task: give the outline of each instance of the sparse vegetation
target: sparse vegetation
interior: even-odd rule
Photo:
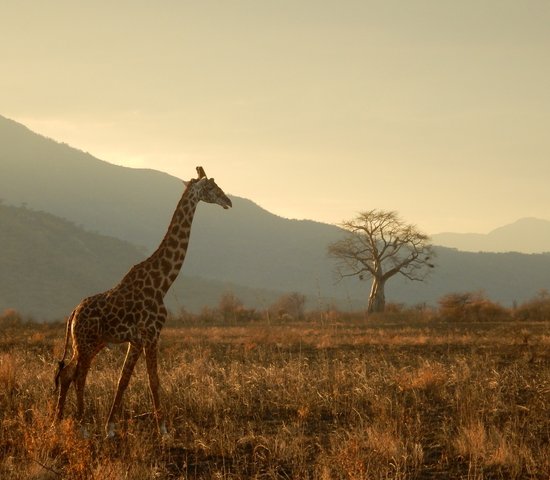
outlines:
[[[499,304],[488,299],[483,292],[465,292],[461,293],[453,293],[443,296],[439,301],[439,314],[444,320],[451,321],[481,322],[482,321],[501,321],[509,319],[511,314],[508,310]]]
[[[88,382],[88,439],[83,438],[69,417],[56,428],[50,427],[53,404],[52,381],[53,364],[62,347],[63,324],[47,325],[16,322],[4,325],[0,342],[0,479],[209,479],[213,478],[312,479],[504,479],[546,479],[550,468],[550,324],[546,322],[442,322],[430,315],[396,308],[392,314],[374,316],[366,322],[338,311],[301,322],[267,323],[266,319],[234,325],[186,323],[164,330],[160,354],[165,403],[171,437],[162,441],[158,438],[150,410],[145,369],[139,364],[126,396],[120,437],[114,441],[105,440],[103,427],[124,355],[124,346],[104,350],[95,360]],[[68,413],[74,411],[74,395],[70,393]],[[415,319],[405,323],[400,315]]]
[[[285,294],[279,297],[275,303],[273,303],[269,309],[272,318],[285,321],[302,320],[305,318],[305,314],[306,296],[297,292],[290,292],[292,293]]]
[[[513,313],[515,318],[519,320],[550,320],[550,292],[542,288],[535,297],[521,304]]]

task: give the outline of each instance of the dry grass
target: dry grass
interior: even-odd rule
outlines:
[[[106,349],[97,357],[88,380],[87,399],[89,439],[84,439],[70,418],[52,429],[50,416],[53,406],[52,380],[55,362],[63,341],[63,326],[17,325],[3,329],[0,338],[0,479],[248,479],[549,479],[550,466],[550,324],[486,324],[451,326],[426,323],[417,326],[385,324],[381,320],[378,324],[353,323],[186,327],[165,329],[160,355],[165,407],[171,436],[162,442],[155,433],[143,364],[139,364],[126,395],[120,437],[114,441],[104,440],[103,428],[124,354],[123,348]],[[71,392],[67,410],[74,411],[74,396]]]

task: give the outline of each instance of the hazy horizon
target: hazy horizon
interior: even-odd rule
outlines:
[[[550,29],[550,4],[540,1],[435,2],[310,1],[252,2],[129,2],[81,4],[66,1],[30,5],[7,0],[0,9],[1,46],[4,70],[0,80],[0,114],[26,125],[30,129],[115,164],[161,170],[181,178],[189,178],[200,163],[229,193],[248,198],[277,215],[336,223],[372,208],[397,210],[406,219],[431,234],[443,232],[485,233],[523,217],[549,218],[550,138],[545,130],[550,116]]]

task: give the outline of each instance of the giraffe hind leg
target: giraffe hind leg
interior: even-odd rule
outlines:
[[[59,370],[56,376],[56,385],[59,389],[58,398],[55,413],[55,420],[60,421],[63,417],[63,413],[66,399],[69,388],[74,379],[75,373],[75,363],[72,359],[66,366],[60,363]]]
[[[167,435],[166,423],[162,412],[159,392],[160,388],[160,383],[158,375],[157,354],[157,345],[156,343],[151,346],[149,346],[144,349],[150,390],[157,424],[160,435]]]
[[[80,358],[76,366],[75,371],[74,378],[77,401],[76,421],[82,422],[84,415],[84,392],[87,374],[89,370],[91,362],[91,359],[87,358]]]

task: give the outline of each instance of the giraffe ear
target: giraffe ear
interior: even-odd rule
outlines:
[[[182,180],[183,183],[186,188],[189,186],[190,182],[191,181],[188,181]]]

